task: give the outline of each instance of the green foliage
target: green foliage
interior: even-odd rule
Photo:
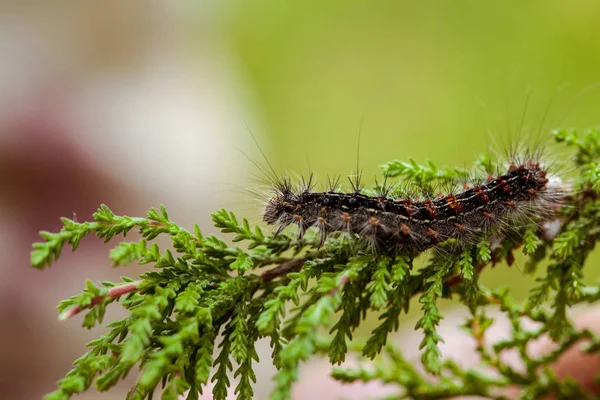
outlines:
[[[449,168],[448,167],[440,169],[430,160],[427,160],[427,165],[421,165],[411,158],[409,158],[408,162],[397,160],[392,161],[385,164],[381,165],[382,170],[385,176],[392,177],[405,177],[419,185],[435,181],[450,181],[457,178],[459,176],[466,176],[465,171]]]
[[[170,220],[165,208],[151,209],[145,219],[116,215],[103,204],[94,215],[93,221],[80,223],[65,218],[59,233],[40,232],[44,241],[33,245],[30,265],[41,270],[56,262],[66,244],[76,251],[83,237],[93,234],[107,242],[136,228],[142,239],[118,244],[108,254],[115,267],[134,262],[155,266],[134,280],[123,276],[121,282],[86,283],[84,291],[59,303],[58,309],[63,320],[84,311],[83,326],[89,328],[102,323],[106,307],[117,300],[128,312],[126,318],[107,324],[108,332],[88,344],[89,351],[73,363],[73,367],[45,399],[65,400],[94,386],[101,391],[108,390],[134,369],[138,380],[129,393],[127,399],[152,399],[159,391],[163,399],[197,399],[209,381],[214,383],[212,393],[215,399],[225,399],[231,391],[240,399],[251,399],[256,378],[252,365],[259,360],[255,345],[260,338],[269,338],[275,368],[273,399],[289,399],[301,363],[318,353],[327,354],[332,364],[342,364],[350,351],[362,354],[363,363],[356,368],[334,367],[332,377],[344,382],[377,380],[398,387],[398,397],[430,399],[467,395],[503,398],[501,389],[509,385],[519,388],[522,399],[534,399],[550,393],[562,398],[589,396],[574,381],[557,378],[549,365],[581,339],[591,340],[586,352],[600,352],[600,338],[588,330],[576,328],[567,316],[567,309],[580,302],[594,302],[600,300],[600,287],[584,284],[583,267],[598,238],[600,215],[599,186],[600,132],[591,129],[580,136],[575,130],[554,132],[556,140],[573,148],[575,164],[579,174],[572,183],[574,189],[560,215],[562,227],[554,239],[541,235],[538,223],[509,226],[502,242],[492,244],[489,237],[467,245],[452,241],[440,245],[440,250],[422,255],[431,257],[425,267],[415,271],[412,260],[421,255],[417,250],[402,249],[395,254],[381,254],[359,248],[345,236],[330,236],[322,249],[318,235],[308,234],[300,241],[284,234],[273,237],[223,209],[212,215],[215,226],[241,247],[236,247],[215,236],[204,236],[197,225],[191,233]],[[436,330],[443,316],[438,303],[441,298],[457,298],[472,312],[464,327],[475,340],[482,365],[476,369],[466,369],[442,357],[438,344],[444,340]],[[507,288],[486,288],[478,282],[479,273],[487,265],[512,260],[513,251],[520,248],[528,259],[526,273],[533,273],[544,260],[547,266],[523,305],[511,298]],[[461,170],[437,167],[431,161],[425,166],[410,162],[393,161],[382,166],[385,176],[403,178],[407,183],[432,186],[463,179],[469,175]],[[398,327],[398,317],[409,310],[413,298],[418,298],[422,314],[415,328],[421,331],[422,365],[428,374],[406,360],[388,338]],[[486,343],[486,331],[494,321],[485,312],[496,306],[511,321],[511,336],[495,344]],[[558,345],[553,352],[535,359],[528,354],[527,346],[547,333]],[[377,313],[380,321],[365,340],[353,338],[364,317],[370,313]],[[501,353],[510,350],[520,353],[525,369],[517,371],[502,361]],[[480,157],[474,168],[493,172],[494,164],[487,155]],[[161,249],[154,241],[160,234],[169,237],[172,249]],[[524,318],[540,323],[535,329],[524,328]]]

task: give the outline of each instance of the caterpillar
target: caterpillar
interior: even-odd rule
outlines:
[[[369,241],[380,248],[391,249],[409,246],[422,251],[453,238],[462,242],[468,243],[515,226],[533,221],[542,227],[545,220],[549,221],[566,197],[566,191],[559,177],[550,175],[547,170],[540,162],[530,158],[522,162],[512,161],[503,173],[496,176],[491,174],[477,183],[466,184],[458,191],[427,198],[390,196],[391,187],[385,185],[375,197],[362,194],[357,182],[350,193],[337,191],[339,180],[334,181],[326,191],[318,192],[313,191],[312,177],[295,187],[289,179],[280,179],[274,186],[275,195],[267,201],[263,216],[265,222],[276,227],[275,236],[291,225],[297,226],[299,239],[303,237],[308,228],[315,227],[320,231],[320,247],[324,243],[329,234],[336,232],[346,232]]]

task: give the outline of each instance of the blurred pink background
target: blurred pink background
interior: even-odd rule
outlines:
[[[2,3],[0,7],[0,187],[0,255],[0,399],[38,399],[55,387],[55,382],[67,372],[72,361],[84,352],[84,344],[101,331],[81,329],[79,317],[62,324],[57,320],[56,303],[82,290],[85,280],[117,280],[120,275],[136,276],[140,269],[111,269],[106,255],[110,247],[94,238],[87,238],[75,256],[67,249],[60,261],[44,272],[28,268],[31,243],[38,240],[38,230],[59,230],[61,215],[87,221],[102,202],[110,206],[117,214],[144,215],[149,207],[164,203],[173,219],[191,226],[194,220],[209,231],[209,212],[223,206],[225,192],[216,185],[225,178],[234,186],[242,167],[230,161],[245,140],[244,110],[236,104],[242,94],[231,89],[231,82],[236,82],[235,60],[228,59],[229,52],[215,40],[188,42],[186,29],[202,29],[208,39],[215,28],[209,21],[185,21],[190,6],[180,2],[148,1],[142,4],[112,0],[100,2],[26,2],[22,5]],[[126,384],[102,396],[92,391],[77,398],[124,399]],[[218,21],[219,10],[206,7],[203,12]],[[116,306],[107,317],[108,321],[120,315]]]

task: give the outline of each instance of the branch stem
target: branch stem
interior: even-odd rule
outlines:
[[[69,319],[74,316],[81,312],[83,309],[90,308],[100,303],[106,299],[114,299],[126,294],[134,292],[138,290],[140,285],[143,281],[139,280],[137,281],[131,282],[121,285],[112,287],[108,291],[106,295],[102,296],[97,296],[92,299],[89,305],[85,307],[81,307],[80,305],[76,305],[65,311],[59,315],[59,320],[63,321]]]

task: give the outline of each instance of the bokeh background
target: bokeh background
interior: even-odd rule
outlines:
[[[600,3],[593,0],[549,0],[489,2],[321,1],[117,1],[0,1],[0,399],[40,399],[69,368],[71,361],[84,352],[84,344],[102,330],[83,331],[78,318],[59,324],[54,307],[61,299],[81,291],[85,279],[100,280],[137,275],[140,266],[112,269],[106,257],[109,247],[90,237],[75,255],[67,251],[56,265],[44,273],[28,268],[28,252],[39,230],[57,230],[61,215],[86,221],[102,202],[119,214],[144,215],[149,207],[165,203],[172,219],[190,228],[197,221],[204,231],[211,232],[209,213],[223,206],[255,218],[261,209],[243,190],[258,185],[253,161],[261,158],[252,134],[278,171],[314,172],[323,179],[329,174],[348,174],[355,169],[360,130],[360,165],[368,182],[378,173],[377,165],[395,158],[433,159],[439,164],[468,165],[487,148],[497,149],[523,130],[540,143],[549,141],[548,131],[556,126],[587,128],[600,124],[600,29]],[[483,283],[512,285],[514,295],[522,298],[535,279],[523,274],[518,265],[483,272]],[[339,389],[314,384],[315,375],[327,372],[315,367],[300,381],[297,398],[308,398],[301,386],[318,387],[321,398],[334,398]],[[256,398],[266,398],[269,388],[269,368],[261,364]],[[127,382],[107,394],[87,393],[81,399],[124,399]],[[107,319],[123,316],[116,308]]]

